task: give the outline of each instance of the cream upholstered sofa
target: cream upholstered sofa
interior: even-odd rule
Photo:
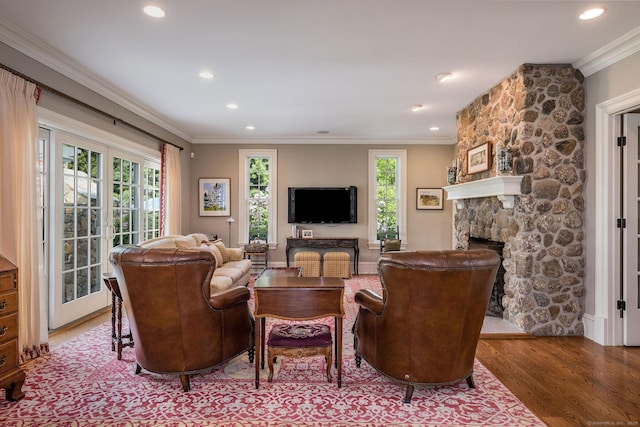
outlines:
[[[251,268],[251,261],[248,259],[244,259],[244,253],[242,248],[227,248],[221,240],[210,242],[205,234],[195,233],[184,236],[182,235],[171,235],[156,238],[140,243],[139,246],[147,248],[167,248],[198,249],[211,251],[216,259],[216,265],[211,282],[211,294],[237,286],[245,286],[249,283]]]

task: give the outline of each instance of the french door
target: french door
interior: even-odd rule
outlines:
[[[134,154],[115,151],[106,145],[61,131],[54,131],[53,136],[51,162],[53,169],[50,191],[51,236],[49,249],[51,270],[50,277],[49,329],[55,329],[109,305],[110,299],[102,281],[102,273],[110,270],[108,254],[112,247],[119,244],[134,244],[140,242],[142,217],[142,205],[141,170],[144,160]]]
[[[622,316],[623,328],[623,346],[640,346],[640,246],[640,192],[640,152],[639,148],[640,138],[640,114],[623,114],[623,136],[627,139],[622,151],[622,164],[623,172],[621,176],[623,218],[626,220],[626,226],[622,228],[622,272],[619,308]]]

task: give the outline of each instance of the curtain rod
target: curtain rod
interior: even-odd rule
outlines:
[[[102,115],[112,120],[114,125],[120,123],[159,141],[173,146],[182,151],[184,148],[176,144],[159,137],[141,128],[115,116],[90,105],[76,98],[70,96],[23,74],[5,65],[0,63],[0,68],[4,69],[36,85],[41,89],[46,91],[52,94],[79,105],[91,111]]]

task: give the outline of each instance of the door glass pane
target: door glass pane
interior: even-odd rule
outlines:
[[[114,222],[114,228],[115,234],[112,242],[114,247],[123,244],[135,244],[139,243],[139,219],[141,214],[140,193],[141,188],[140,177],[140,164],[136,162],[131,161],[114,157],[113,162],[114,167],[113,178],[112,196],[113,203],[112,207]]]
[[[99,252],[102,229],[100,220],[102,212],[101,199],[102,174],[101,169],[102,154],[88,149],[65,144],[63,148],[62,164],[64,172],[63,187],[63,253],[62,274],[63,278],[62,299],[63,303],[68,303],[94,292],[101,292],[101,282],[92,283],[94,277],[99,277],[101,272]],[[96,249],[92,248],[95,243]]]
[[[156,168],[145,166],[144,169],[144,181],[145,185],[143,190],[144,192],[143,204],[144,226],[144,234],[143,239],[148,240],[159,236],[160,189],[160,170]]]

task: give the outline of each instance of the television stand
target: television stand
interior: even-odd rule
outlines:
[[[291,248],[303,248],[326,249],[334,249],[338,248],[351,249],[353,252],[352,260],[354,265],[354,274],[358,276],[358,263],[359,253],[358,238],[299,238],[287,237],[286,256],[287,267],[289,267],[290,262],[290,258],[289,256]]]

